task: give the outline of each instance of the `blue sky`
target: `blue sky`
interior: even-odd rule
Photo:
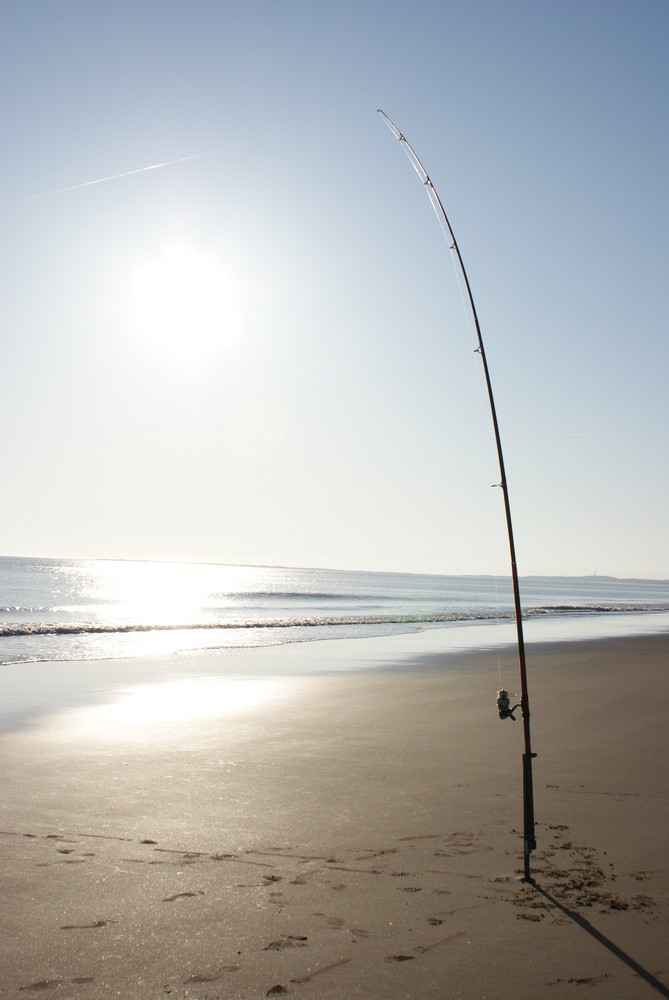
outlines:
[[[464,573],[508,573],[503,507],[482,375],[445,240],[413,170],[375,110],[381,106],[405,133],[429,171],[457,234],[478,307],[499,412],[521,574],[604,574],[669,578],[667,346],[668,7],[664,0],[567,2],[313,3],[31,2],[2,7],[5,154],[1,166],[3,304],[0,382],[4,484],[0,499],[0,552],[8,554],[167,559]]]

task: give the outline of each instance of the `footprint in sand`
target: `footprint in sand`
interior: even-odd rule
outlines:
[[[203,890],[196,891],[186,891],[174,894],[174,895],[167,897],[162,900],[164,902],[172,902],[180,898],[193,897],[200,895],[205,895]]]
[[[62,980],[40,980],[26,985],[19,988],[20,991],[37,991],[52,990],[61,986],[63,982]]]
[[[343,927],[345,923],[343,918],[333,916],[329,917],[324,913],[320,912],[314,912],[312,916],[323,918],[331,928],[335,929],[339,929]]]
[[[291,978],[290,982],[298,984],[303,984],[308,983],[315,978],[338,968],[349,963],[353,959],[346,957],[329,964],[315,968],[304,976]]]
[[[577,985],[596,985],[609,977],[608,973],[597,976],[578,978],[573,977],[566,980],[560,978],[547,982],[550,986],[567,983]]]
[[[397,852],[397,848],[381,848],[379,849],[370,849],[355,857],[354,860],[358,862],[363,861],[371,860],[371,859],[384,856],[388,854],[392,854]]]
[[[308,937],[301,935],[287,935],[270,943],[262,950],[271,950],[276,951],[283,950],[287,948],[306,947]]]
[[[101,919],[95,921],[91,924],[87,925],[62,925],[60,929],[64,930],[85,929],[95,929],[104,927],[113,922]]]
[[[239,970],[240,966],[237,964],[232,964],[230,965],[222,966],[217,972],[209,975],[205,974],[194,974],[183,981],[183,985],[194,984],[200,984],[211,983],[221,979],[224,972],[234,972]]]
[[[418,835],[402,837],[398,838],[401,842],[405,842],[422,840],[431,839],[439,839],[440,834],[427,834],[423,835]]]
[[[61,982],[60,980],[43,980],[20,987],[20,991],[28,990],[37,991],[56,988],[60,986]]]

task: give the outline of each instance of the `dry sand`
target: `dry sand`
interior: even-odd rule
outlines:
[[[514,688],[514,652],[471,653],[426,661],[413,669],[253,681],[229,690],[245,697],[195,721],[175,713],[151,723],[140,707],[122,723],[118,706],[73,710],[1,738],[2,821],[0,996],[90,998],[330,998],[625,998],[669,996],[668,749],[667,707],[669,635],[531,647],[528,656],[533,729],[538,849],[532,859],[536,885],[522,883],[521,723],[498,720],[494,701],[500,675]],[[199,691],[215,702],[213,686]]]

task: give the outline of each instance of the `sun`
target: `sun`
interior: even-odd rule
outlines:
[[[151,352],[156,351],[180,360],[195,359],[229,344],[239,336],[242,316],[241,285],[229,263],[219,254],[184,243],[175,242],[160,248],[154,253],[136,261],[131,271],[129,303],[133,329]]]

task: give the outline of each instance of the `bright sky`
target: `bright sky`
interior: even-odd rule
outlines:
[[[0,554],[140,558],[466,573],[509,573],[503,504],[480,362],[460,299],[447,242],[403,150],[375,112],[381,106],[414,145],[446,206],[468,270],[483,330],[504,445],[520,573],[669,577],[668,198],[669,5],[663,0],[564,0],[560,4],[487,0],[277,2],[31,0],[2,6],[3,157],[1,166],[2,286]]]

